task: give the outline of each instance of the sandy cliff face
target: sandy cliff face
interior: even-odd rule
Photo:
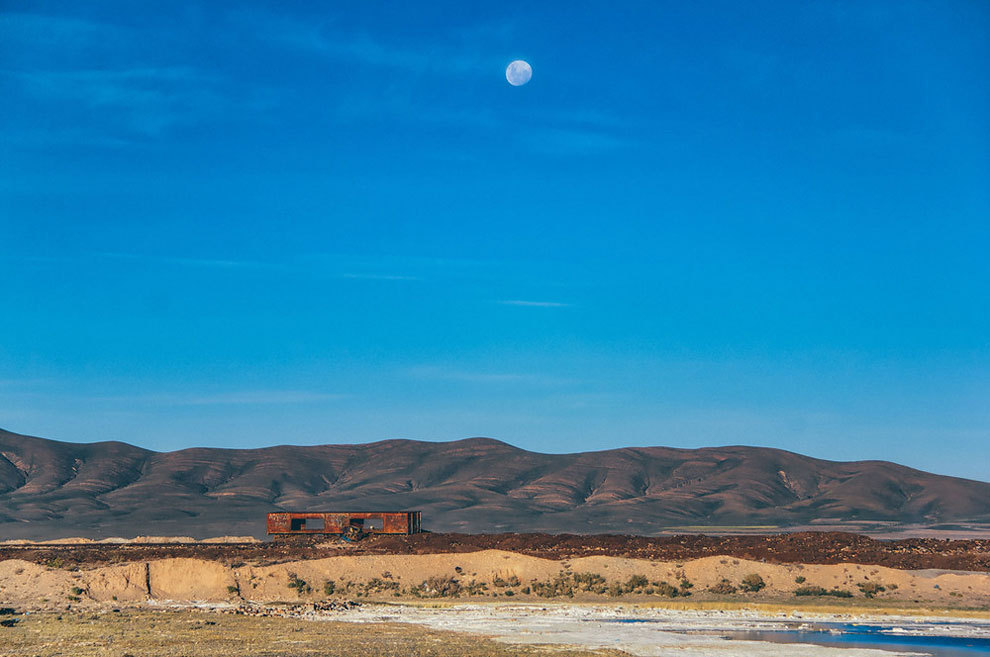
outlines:
[[[506,600],[664,601],[672,599],[660,593],[660,581],[678,588],[689,581],[692,600],[799,601],[794,592],[803,587],[848,591],[856,598],[864,599],[860,585],[873,582],[884,587],[876,596],[882,600],[921,604],[989,607],[990,603],[990,573],[933,570],[911,571],[852,564],[821,565],[769,564],[725,557],[710,557],[679,563],[597,556],[555,561],[495,550],[460,554],[347,556],[269,565],[230,565],[198,559],[170,559],[114,565],[78,571],[55,568],[14,559],[0,562],[0,600],[5,604],[58,608],[67,604],[121,603],[147,601],[312,601],[330,597],[387,600],[418,598],[460,600],[500,598]],[[725,580],[739,589],[746,576],[759,575],[764,585],[758,592],[715,595],[712,590]],[[457,583],[446,594],[423,584],[431,580]],[[563,582],[556,594],[544,597],[555,582]],[[648,582],[628,591],[635,578]],[[575,581],[580,583],[568,595],[566,586]],[[326,594],[326,582],[334,584],[332,594]],[[587,589],[579,582],[600,581]]]
[[[0,432],[0,534],[7,538],[50,538],[65,536],[259,534],[266,511],[347,508],[377,509],[422,508],[425,526],[436,531],[542,531],[652,533],[663,526],[698,524],[794,525],[824,518],[925,522],[990,521],[990,484],[929,474],[884,462],[832,463],[778,450],[741,447],[684,450],[656,447],[561,455],[530,453],[490,439],[472,439],[447,443],[388,441],[370,444],[271,448],[251,450],[191,449],[159,454],[121,443],[70,444]]]

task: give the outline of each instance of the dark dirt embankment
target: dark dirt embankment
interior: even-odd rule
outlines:
[[[710,556],[727,556],[771,563],[835,564],[848,563],[885,566],[904,570],[939,569],[990,572],[990,540],[945,540],[926,538],[883,540],[847,533],[802,532],[793,534],[750,536],[685,535],[665,537],[609,535],[529,534],[454,534],[428,533],[406,536],[369,537],[355,544],[347,543],[332,537],[295,537],[260,543],[230,544],[183,543],[175,544],[109,544],[0,546],[0,560],[16,558],[46,564],[90,566],[167,558],[188,557],[232,563],[242,562],[271,563],[345,555],[462,553],[490,549],[498,549],[542,558],[559,559],[598,555],[677,561]]]

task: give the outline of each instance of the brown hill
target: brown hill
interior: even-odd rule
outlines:
[[[693,450],[653,447],[558,455],[528,452],[494,440],[478,438],[442,443],[393,440],[360,445],[290,446],[238,450],[199,448],[160,453],[117,442],[75,444],[24,436],[0,430],[0,538],[53,538],[62,536],[263,534],[264,513],[274,510],[423,509],[425,526],[433,530],[475,532],[497,531],[604,532],[653,534],[670,525],[801,525],[819,519],[888,521],[898,523],[990,522],[990,484],[930,474],[887,462],[829,462],[775,449],[736,446]]]

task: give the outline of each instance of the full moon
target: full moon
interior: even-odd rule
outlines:
[[[529,82],[532,76],[532,69],[529,63],[523,60],[515,60],[508,65],[505,75],[508,82],[513,86],[520,86]]]

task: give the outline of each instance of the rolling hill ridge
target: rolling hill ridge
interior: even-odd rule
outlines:
[[[283,446],[255,449],[196,448],[160,453],[119,442],[76,444],[31,437],[0,430],[0,538],[45,538],[90,536],[263,534],[265,512],[280,510],[359,510],[422,509],[425,527],[437,531],[489,532],[522,531],[653,534],[667,526],[702,525],[803,525],[816,520],[862,520],[916,523],[990,522],[990,484],[931,474],[883,461],[831,462],[776,449],[738,446],[695,449],[645,447],[570,454],[545,454],[526,451],[495,440],[478,438],[442,443],[395,440],[353,445]]]

